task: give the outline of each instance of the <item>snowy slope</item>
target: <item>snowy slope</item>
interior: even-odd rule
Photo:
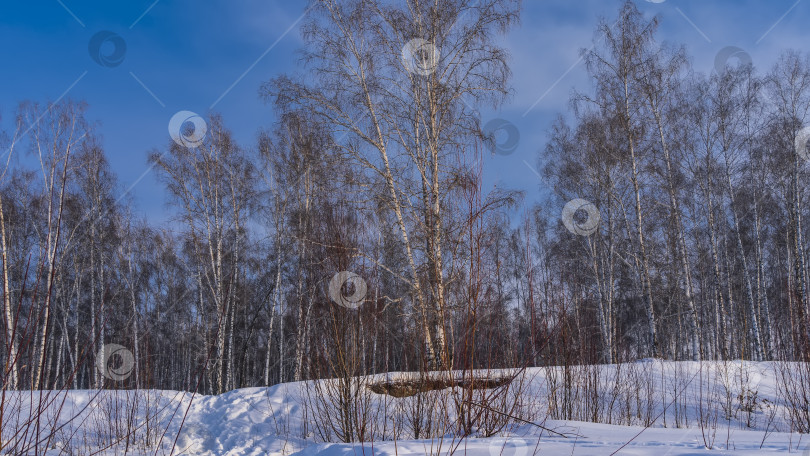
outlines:
[[[714,454],[802,454],[810,440],[790,431],[788,417],[779,395],[779,366],[771,363],[706,363],[646,361],[631,365],[564,368],[531,368],[522,373],[529,386],[524,395],[538,408],[536,423],[568,437],[560,436],[526,423],[513,427],[506,436],[455,438],[448,434],[441,438],[414,440],[399,439],[360,444],[343,444],[320,441],[303,404],[304,382],[282,384],[267,388],[246,388],[211,397],[170,391],[75,391],[56,393],[9,392],[4,403],[3,440],[29,439],[38,432],[31,426],[23,426],[33,410],[46,410],[39,424],[40,449],[48,448],[47,455],[67,454],[282,455],[350,455],[469,454],[485,456],[574,455],[667,455],[676,456]],[[390,420],[390,405],[399,399],[373,394],[376,407],[388,406],[375,420]],[[575,383],[596,385],[597,395],[586,395],[575,384],[566,389],[560,380],[567,374]],[[599,424],[582,421],[587,415],[618,424]],[[402,374],[375,375],[376,380],[400,378]],[[565,396],[573,407],[563,412],[559,406]],[[556,411],[549,398],[558,397]],[[574,419],[558,419],[567,413]]]

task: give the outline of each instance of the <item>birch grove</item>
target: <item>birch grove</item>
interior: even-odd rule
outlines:
[[[4,390],[71,388],[157,388],[219,394],[237,388],[333,376],[345,381],[369,373],[623,362],[652,357],[679,360],[733,359],[806,361],[810,354],[808,238],[810,57],[788,49],[770,69],[733,63],[706,74],[695,70],[687,49],[658,41],[659,18],[646,17],[629,1],[597,27],[593,46],[581,52],[590,85],[571,94],[571,108],[548,127],[546,142],[530,145],[542,177],[536,184],[549,198],[484,184],[491,141],[480,112],[510,103],[510,57],[500,41],[519,20],[520,2],[509,0],[448,0],[444,1],[318,0],[304,19],[301,74],[267,75],[259,93],[273,114],[255,140],[237,142],[226,118],[214,112],[201,117],[207,130],[192,142],[168,137],[144,158],[163,188],[170,218],[162,222],[141,213],[109,165],[99,130],[81,103],[64,99],[52,104],[21,103],[0,141],[9,154],[0,165],[0,267],[2,318],[0,359]]]

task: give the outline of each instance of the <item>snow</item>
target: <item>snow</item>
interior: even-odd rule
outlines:
[[[780,377],[789,364],[737,362],[667,362],[647,360],[619,366],[575,366],[568,373],[597,385],[598,399],[571,390],[574,418],[584,419],[582,413],[593,413],[585,404],[597,404],[599,419],[615,423],[605,424],[555,418],[548,399],[552,391],[559,396],[564,392],[559,382],[564,368],[532,368],[520,373],[528,386],[523,397],[537,410],[534,422],[547,430],[528,424],[515,425],[503,434],[485,438],[477,434],[463,440],[448,433],[442,438],[411,440],[402,439],[350,444],[319,441],[303,402],[305,382],[287,383],[267,388],[245,388],[214,396],[158,390],[127,391],[7,392],[3,405],[3,442],[40,435],[39,450],[48,449],[44,454],[277,455],[324,456],[466,454],[479,456],[586,455],[717,455],[810,454],[810,439],[790,431],[788,412],[779,393]],[[377,421],[390,419],[390,404],[402,400],[371,393],[371,399],[382,413],[375,415]],[[41,404],[44,411],[38,432],[23,424]],[[408,374],[397,373],[372,376],[373,381],[401,379]],[[755,400],[745,408],[742,401],[756,392]],[[651,426],[644,427],[645,413],[649,413]],[[486,372],[490,377],[503,372]]]

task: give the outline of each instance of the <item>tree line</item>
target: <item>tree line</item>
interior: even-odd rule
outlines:
[[[656,41],[657,18],[646,18],[631,1],[597,28],[593,48],[582,52],[593,90],[572,95],[572,111],[551,127],[547,144],[536,155],[554,197],[527,207],[520,192],[482,185],[486,148],[498,139],[481,127],[480,111],[509,102],[509,56],[499,39],[520,21],[519,0],[445,0],[434,3],[369,0],[317,0],[306,15],[302,73],[270,78],[259,90],[278,118],[250,145],[238,144],[218,114],[185,128],[146,159],[164,186],[174,219],[162,225],[140,215],[110,166],[83,102],[21,103],[3,141],[7,152],[0,175],[0,246],[2,273],[2,377],[4,389],[159,388],[212,393],[295,380],[385,372],[621,362],[646,357],[674,359],[805,359],[808,353],[806,236],[803,221],[808,175],[805,124],[810,106],[810,58],[790,50],[764,75],[750,64],[729,65],[709,75],[695,72],[685,49]]]

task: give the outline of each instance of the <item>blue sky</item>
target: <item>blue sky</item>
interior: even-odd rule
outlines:
[[[170,140],[167,125],[172,115],[183,109],[199,113],[220,112],[241,145],[254,143],[258,130],[273,125],[273,111],[258,98],[259,85],[277,74],[296,71],[300,45],[299,20],[306,6],[305,1],[260,0],[133,0],[129,1],[35,0],[24,2],[0,1],[0,126],[9,129],[16,105],[22,100],[51,101],[63,95],[89,103],[88,119],[98,123],[105,150],[123,189],[130,187],[147,171],[146,154],[154,148],[164,149]],[[574,88],[585,91],[590,88],[578,50],[592,46],[594,28],[600,16],[615,17],[620,0],[525,0],[521,25],[503,40],[512,55],[514,98],[499,112],[483,112],[484,119],[500,117],[516,124],[521,135],[517,150],[510,155],[495,155],[486,159],[485,182],[525,190],[528,203],[544,197],[549,191],[532,169],[546,141],[546,133],[556,116],[568,110],[568,98]],[[659,14],[663,20],[660,39],[686,45],[696,71],[711,72],[717,52],[728,46],[737,46],[749,54],[755,66],[767,72],[782,48],[807,49],[810,0],[654,0],[637,0],[640,9],[649,15]],[[169,217],[164,192],[152,173],[147,173],[132,190],[138,211],[159,222]],[[127,50],[119,66],[107,67],[95,63],[87,49],[93,35],[104,29],[122,36]]]

